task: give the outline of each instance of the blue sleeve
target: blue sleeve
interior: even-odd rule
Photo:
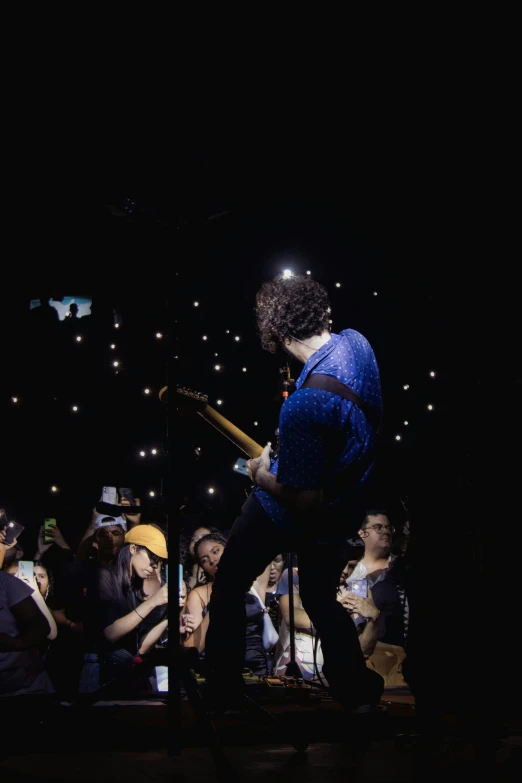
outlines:
[[[284,404],[281,410],[279,422],[280,438],[279,460],[277,472],[277,482],[287,486],[304,490],[318,490],[323,488],[326,463],[326,451],[323,403],[321,391],[305,389],[295,392]]]

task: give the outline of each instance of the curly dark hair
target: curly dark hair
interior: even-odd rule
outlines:
[[[264,349],[275,353],[279,344],[286,338],[294,337],[303,340],[330,330],[329,319],[331,309],[326,288],[308,276],[297,275],[286,278],[279,276],[263,284],[256,296],[256,313],[258,330]]]
[[[204,536],[196,543],[194,553],[196,561],[199,563],[198,552],[200,545],[207,541],[213,541],[221,544],[226,547],[227,540],[225,536],[220,532],[215,533],[211,533]]]

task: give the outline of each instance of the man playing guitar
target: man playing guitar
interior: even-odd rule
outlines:
[[[379,372],[375,356],[366,338],[350,328],[336,335],[329,330],[330,306],[325,288],[308,276],[293,276],[264,283],[257,295],[257,322],[263,348],[274,353],[278,346],[305,365],[293,393],[282,406],[279,419],[279,454],[273,459],[268,445],[259,456],[246,463],[254,487],[233,527],[215,579],[209,610],[210,622],[206,645],[208,687],[218,695],[231,685],[240,687],[244,656],[245,622],[244,596],[255,578],[279,552],[294,551],[298,556],[300,593],[303,605],[320,637],[325,661],[324,669],[333,697],[349,711],[362,705],[377,704],[383,692],[383,678],[366,667],[353,620],[335,598],[343,565],[341,544],[358,529],[365,512],[364,489],[373,464],[382,406]]]

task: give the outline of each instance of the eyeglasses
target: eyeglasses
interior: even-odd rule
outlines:
[[[386,530],[393,534],[395,530],[394,526],[390,525],[386,525],[380,524],[378,523],[373,526],[365,528],[365,530],[369,530],[373,529],[374,530],[378,533],[380,533],[384,530]]]
[[[154,567],[159,566],[157,565],[161,562],[161,558],[149,551],[151,550],[146,549],[147,554],[149,558],[150,564]]]

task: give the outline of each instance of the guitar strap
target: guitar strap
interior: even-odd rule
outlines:
[[[326,391],[340,396],[351,401],[363,411],[368,421],[377,433],[379,428],[381,415],[380,410],[363,402],[357,394],[345,384],[334,377],[322,374],[311,374],[300,388],[311,388]]]
[[[300,388],[311,388],[326,391],[340,396],[351,401],[364,412],[367,420],[377,434],[379,429],[381,417],[381,412],[378,408],[365,404],[356,393],[345,384],[333,377],[322,374],[311,374]],[[360,478],[373,463],[374,455],[371,451],[363,460],[352,463],[332,476],[325,490],[325,500],[329,502],[342,494],[343,490],[351,480]]]

